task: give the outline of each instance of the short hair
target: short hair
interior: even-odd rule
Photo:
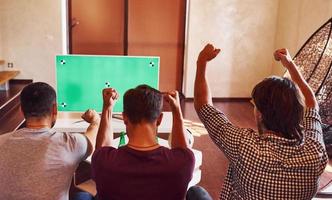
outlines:
[[[299,91],[296,85],[290,79],[281,77],[271,76],[273,77],[266,78],[255,86],[252,92],[252,97],[257,109],[261,112],[262,116],[262,122],[267,129],[273,131],[277,133],[281,133],[285,138],[289,139],[293,139],[302,140],[302,128],[301,124],[303,119],[304,108]]]
[[[54,89],[49,85],[47,83],[39,82],[35,82],[37,83],[32,83],[26,86],[22,91],[20,97],[21,107],[25,118],[34,117],[44,117],[50,115],[52,111],[52,107],[53,105],[56,101],[56,93]]]
[[[163,100],[161,92],[147,85],[140,85],[135,88],[130,89],[124,94],[123,105],[123,110],[124,114],[126,114],[128,118],[131,123],[135,124],[139,123],[143,121],[150,122],[154,122],[159,116],[162,110]]]

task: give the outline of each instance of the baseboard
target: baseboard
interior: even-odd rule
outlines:
[[[249,97],[226,97],[228,98],[224,97],[213,97],[212,100],[214,102],[248,102],[252,99]],[[190,97],[191,98],[184,98],[184,101],[187,102],[191,102],[195,99]]]
[[[8,82],[10,83],[23,84],[29,84],[33,82],[33,80],[31,79],[12,79]]]

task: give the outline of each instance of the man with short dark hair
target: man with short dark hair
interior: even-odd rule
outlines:
[[[113,142],[113,135],[111,119],[112,115],[112,110],[118,95],[114,89],[110,88],[103,90],[103,109],[100,126],[98,132],[96,144],[96,150],[92,158],[92,173],[97,186],[98,198],[103,199],[123,200],[124,199],[129,200],[133,199],[138,200],[158,199],[159,200],[183,200],[194,169],[194,155],[188,147],[184,134],[184,130],[183,119],[180,107],[178,93],[175,91],[162,94],[161,92],[146,85],[141,85],[133,89],[127,91],[124,96],[124,104],[123,117],[129,141],[127,145],[116,149],[111,146]],[[171,149],[160,146],[156,138],[157,129],[161,122],[162,118],[162,108],[163,98],[170,104],[173,115],[173,121]]]
[[[85,135],[81,134],[73,134],[56,132],[52,127],[55,123],[57,115],[56,93],[52,87],[45,83],[37,82],[26,86],[21,93],[20,99],[21,103],[21,108],[26,120],[26,127],[0,136],[0,199],[13,200],[29,199],[38,200],[52,199],[57,200],[67,200],[69,197],[69,189],[74,172],[81,161],[85,159],[93,151],[93,147],[100,118],[98,114],[93,110],[89,110],[81,117],[90,124]]]

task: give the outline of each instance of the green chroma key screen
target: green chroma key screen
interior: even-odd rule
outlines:
[[[102,108],[102,91],[104,88],[111,87],[116,89],[119,94],[119,98],[114,108],[114,112],[123,112],[123,94],[129,89],[141,84],[146,84],[154,88],[158,89],[159,77],[159,57],[150,57],[118,56],[98,56],[76,55],[62,55],[56,57],[57,95],[58,111],[66,111],[83,112],[90,108],[101,112]]]

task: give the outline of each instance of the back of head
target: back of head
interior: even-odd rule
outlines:
[[[281,133],[285,138],[292,139],[302,139],[302,130],[301,125],[304,110],[298,88],[296,86],[292,81],[286,78],[277,77],[273,76],[265,79],[256,85],[252,92],[252,97],[256,106],[258,110],[262,115],[262,122],[266,129],[273,131],[277,133]]]
[[[55,91],[51,86],[46,83],[41,82],[38,82],[30,84],[23,89],[20,96],[21,106],[25,118],[34,117],[44,117],[49,115],[52,113],[53,105],[56,101],[56,95]]]
[[[133,89],[129,89],[124,95],[123,104],[124,108],[123,111],[126,115],[131,123],[135,124],[139,123],[143,121],[150,123],[156,121],[159,116],[162,110],[162,96],[161,92],[147,85],[140,85]]]

